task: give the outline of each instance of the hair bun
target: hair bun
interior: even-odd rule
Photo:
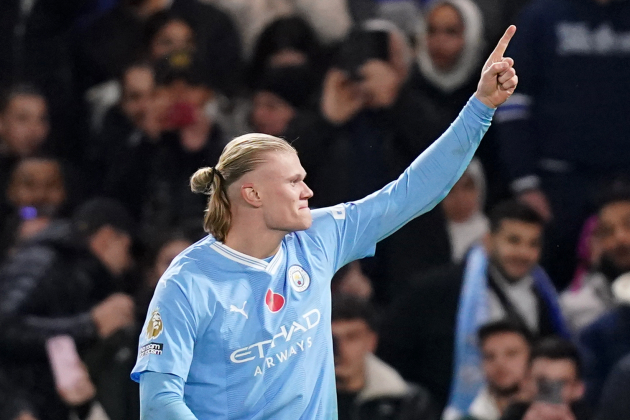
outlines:
[[[213,182],[214,176],[214,169],[211,167],[205,167],[197,170],[191,177],[190,181],[190,185],[192,192],[202,194],[210,195],[212,191]]]

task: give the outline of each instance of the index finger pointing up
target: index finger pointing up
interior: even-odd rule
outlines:
[[[506,31],[491,54],[489,58],[491,62],[499,62],[502,60],[509,43],[513,36],[516,31],[516,26],[511,25]]]

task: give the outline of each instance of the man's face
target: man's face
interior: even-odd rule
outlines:
[[[556,382],[562,382],[562,401],[568,404],[578,401],[583,397],[585,389],[584,384],[578,377],[576,367],[573,361],[569,359],[552,359],[541,357],[533,360],[531,367],[531,378],[536,385],[539,381]]]
[[[172,20],[160,29],[152,40],[150,47],[150,52],[152,60],[156,61],[176,51],[191,50],[195,47],[195,35],[191,27],[183,21],[179,20]]]
[[[457,63],[464,47],[465,42],[464,37],[464,24],[457,10],[449,5],[442,5],[433,10],[428,17],[428,51],[431,59],[435,67],[443,71],[450,71]]]
[[[48,136],[49,130],[48,115],[46,101],[42,97],[34,95],[16,95],[11,100],[5,111],[0,116],[0,139],[8,148],[11,154],[23,157],[31,155],[36,152]]]
[[[154,76],[152,71],[148,68],[142,67],[133,67],[126,72],[123,79],[123,94],[121,103],[121,107],[126,116],[133,122],[133,124],[139,127],[146,116],[150,106],[155,86]]]
[[[609,204],[600,210],[599,219],[598,233],[602,250],[603,256],[615,265],[621,271],[630,271],[630,202],[625,202],[622,201]]]
[[[308,229],[311,225],[312,219],[307,200],[313,196],[313,192],[304,181],[306,173],[300,162],[296,153],[288,152],[274,152],[265,154],[265,162],[261,164],[252,172],[253,188],[259,196],[264,219],[267,229],[290,232]]]
[[[448,220],[457,223],[465,222],[479,210],[480,204],[480,190],[476,185],[473,178],[470,174],[464,174],[460,180],[455,184],[449,193],[442,202],[442,207]]]
[[[107,238],[108,242],[103,258],[105,264],[114,275],[121,275],[132,266],[133,261],[131,253],[131,249],[132,241],[131,237],[128,233],[112,228],[111,233]]]
[[[277,136],[281,135],[285,132],[288,125],[295,115],[295,111],[291,105],[273,93],[265,91],[257,92],[253,99],[252,124],[255,130],[261,133]]]
[[[332,322],[332,333],[335,345],[335,354],[334,358],[335,368],[335,374],[339,382],[349,382],[363,377],[364,373],[365,359],[367,355],[375,350],[377,341],[376,334],[372,331],[364,320],[360,319],[355,319],[351,320],[337,320]]]
[[[515,281],[527,275],[539,261],[542,245],[542,239],[543,227],[537,224],[524,222],[518,220],[504,219],[501,223],[498,230],[490,234],[486,244],[487,250],[492,261],[507,279],[511,281]]]
[[[61,168],[58,162],[54,160],[36,159],[31,158],[20,162],[13,173],[7,192],[8,198],[10,203],[17,208],[30,206],[51,213],[58,209],[66,199],[66,191]]]
[[[528,343],[522,335],[512,332],[503,332],[489,336],[484,342],[482,347],[483,369],[485,377],[491,392],[495,393],[502,396],[510,396],[518,392],[527,372],[530,348]]]

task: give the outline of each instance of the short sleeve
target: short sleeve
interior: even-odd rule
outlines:
[[[192,359],[197,333],[198,317],[194,310],[187,293],[177,277],[163,277],[158,284],[149,308],[143,328],[140,335],[137,361],[130,377],[138,383],[141,373],[148,371],[177,375],[186,381]]]

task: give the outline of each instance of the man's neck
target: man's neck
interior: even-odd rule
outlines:
[[[504,274],[503,270],[501,270],[500,266],[491,261],[489,264],[488,269],[489,275],[492,276],[494,280],[503,283],[510,285],[515,285],[520,283],[526,279],[530,278],[530,273],[528,273],[524,276],[519,278],[512,278]]]
[[[358,375],[350,378],[343,378],[337,377],[336,380],[337,386],[337,390],[348,393],[358,393],[364,388],[365,384],[365,375]]]
[[[284,232],[271,230],[265,227],[257,227],[250,224],[238,223],[233,224],[224,242],[225,245],[235,250],[252,257],[260,259],[264,259],[272,256],[276,254],[286,233]]]

